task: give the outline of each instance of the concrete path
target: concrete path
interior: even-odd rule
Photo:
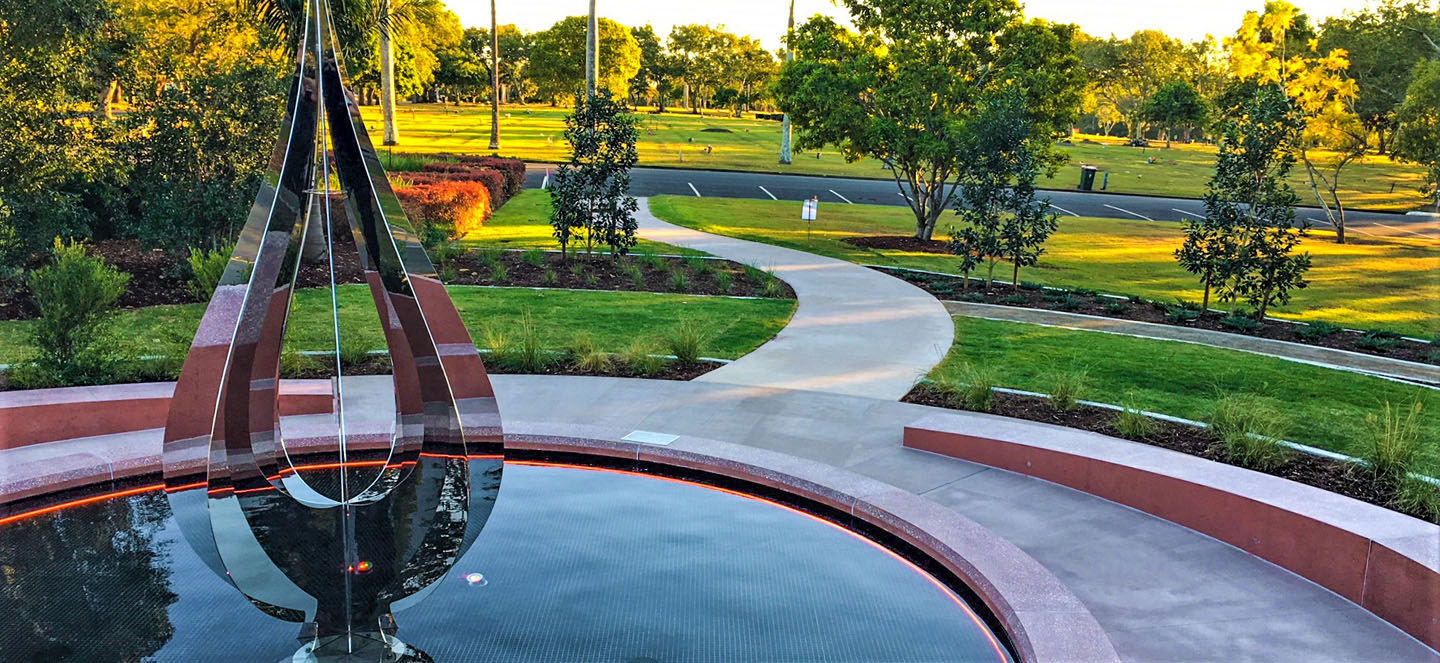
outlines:
[[[1440,655],[1398,629],[1324,588],[1231,546],[1158,518],[1059,485],[900,446],[903,426],[932,413],[945,412],[972,419],[978,435],[989,426],[1031,425],[1037,435],[1074,434],[1072,430],[1010,419],[851,396],[732,385],[603,378],[500,375],[493,377],[502,414],[509,424],[591,425],[619,437],[633,430],[700,436],[767,449],[826,463],[897,486],[959,512],[1017,545],[1059,577],[1090,609],[1125,660],[1151,662],[1194,661],[1345,661],[1440,662]]]
[[[930,294],[901,280],[851,263],[775,246],[704,233],[661,221],[650,213],[647,199],[641,199],[638,215],[640,237],[697,250],[764,269],[770,269],[795,290],[799,304],[794,318],[776,337],[753,352],[702,377],[699,381],[814,391],[897,400],[946,355],[953,341],[953,322],[943,306]]]
[[[1428,386],[1440,386],[1440,366],[1431,365],[1330,348],[1209,330],[1056,311],[945,300],[944,305],[952,314],[985,319],[1025,323],[1079,330],[1093,331],[1154,339],[1185,342],[1270,356],[1307,364],[1418,383]]]

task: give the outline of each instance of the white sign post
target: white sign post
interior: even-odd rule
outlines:
[[[818,197],[813,197],[802,202],[802,221],[807,222],[807,240],[810,239],[813,222],[817,219],[818,213]]]

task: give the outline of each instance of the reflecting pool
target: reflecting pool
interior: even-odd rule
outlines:
[[[505,483],[485,531],[426,600],[396,614],[400,638],[441,662],[855,661],[873,662],[996,661],[1005,657],[991,634],[950,591],[881,547],[829,523],[774,504],[692,484],[606,471],[507,463]],[[217,576],[187,546],[163,493],[155,491],[78,506],[0,525],[0,661],[7,663],[137,661],[282,661],[297,651],[297,625],[263,613]]]

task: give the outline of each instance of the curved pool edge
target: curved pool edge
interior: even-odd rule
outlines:
[[[583,425],[514,421],[506,423],[506,449],[522,456],[585,458],[618,469],[652,470],[661,467],[751,485],[824,507],[845,519],[841,524],[863,533],[882,533],[915,550],[963,585],[996,620],[1016,659],[1026,662],[1084,661],[1097,663],[1121,660],[1111,641],[1089,610],[1056,576],[1019,548],[968,518],[917,495],[846,470],[794,456],[706,438],[682,435],[665,445],[629,442],[621,439],[633,431]]]

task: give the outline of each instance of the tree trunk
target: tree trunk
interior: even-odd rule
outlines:
[[[103,87],[101,92],[97,99],[97,103],[94,110],[94,114],[97,119],[114,120],[113,101],[118,92],[119,84],[117,80],[112,79]]]
[[[598,23],[595,0],[589,0],[589,13],[587,27],[586,56],[586,90],[588,97],[596,94],[598,74]]]
[[[1019,283],[1018,274],[1020,266],[1017,259],[1012,265],[1012,291],[1018,292],[1019,288]]]
[[[492,20],[491,33],[491,69],[492,73],[491,80],[492,84],[491,97],[492,102],[491,115],[491,131],[489,149],[497,151],[500,147],[498,114],[499,110],[500,91],[498,63],[498,34],[496,14],[496,0],[491,0],[491,16]]]
[[[393,48],[393,44],[389,30],[382,26],[380,31],[381,69],[381,95],[382,115],[384,128],[383,135],[383,144],[389,146],[397,145],[399,141],[399,133],[396,124]]]
[[[790,165],[792,161],[792,131],[791,122],[787,112],[782,119],[782,131],[779,164]],[[787,37],[793,33],[794,23],[794,0],[791,0],[787,28]],[[786,63],[794,62],[793,46],[787,44]]]
[[[1202,315],[1209,310],[1209,306],[1208,306],[1210,299],[1213,275],[1209,273],[1207,273],[1204,280],[1204,293],[1202,299],[1201,311]]]

